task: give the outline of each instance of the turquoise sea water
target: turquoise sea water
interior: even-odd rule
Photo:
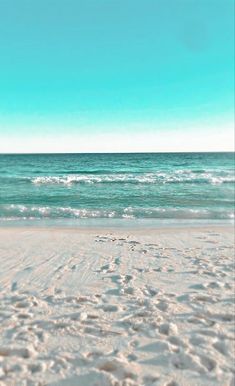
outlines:
[[[188,219],[223,220],[232,219],[234,215],[234,153],[171,153],[167,154],[144,153],[140,154],[100,154],[0,155],[0,221],[21,220],[52,219],[83,219],[87,218],[102,219],[106,218],[127,219]]]

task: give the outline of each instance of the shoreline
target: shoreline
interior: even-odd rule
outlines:
[[[204,225],[198,224],[195,226],[188,226],[184,225],[175,226],[171,226],[145,227],[109,227],[79,227],[65,226],[67,227],[59,226],[13,226],[5,227],[0,225],[0,238],[2,233],[11,233],[17,234],[30,233],[36,237],[37,234],[44,233],[52,234],[54,233],[59,234],[70,235],[89,235],[93,236],[101,234],[114,235],[112,234],[121,235],[128,235],[145,236],[149,235],[153,237],[154,235],[159,236],[163,234],[175,235],[179,233],[182,237],[187,234],[197,233],[218,232],[222,234],[234,234],[234,226],[225,224],[221,225],[216,224],[212,225]]]
[[[41,219],[1,220],[0,218],[0,230],[5,228],[8,229],[18,228],[35,229],[56,229],[60,230],[64,229],[85,230],[94,230],[99,229],[107,231],[111,229],[114,230],[142,230],[147,229],[151,230],[164,229],[183,229],[190,228],[194,229],[211,227],[214,228],[234,228],[235,224],[235,220],[233,219],[222,220],[212,219],[145,219],[94,219],[88,218],[90,219]]]

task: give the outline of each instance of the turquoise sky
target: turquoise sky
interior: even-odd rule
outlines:
[[[228,0],[26,0],[0,0],[0,151],[100,151],[143,150],[159,151],[175,150],[228,150],[232,147],[234,86],[234,0]]]

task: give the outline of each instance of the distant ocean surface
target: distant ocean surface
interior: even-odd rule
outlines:
[[[225,220],[234,218],[234,153],[161,153],[144,153],[140,154],[94,154],[0,155],[0,221],[18,220],[59,219],[111,218],[122,219],[186,219]]]

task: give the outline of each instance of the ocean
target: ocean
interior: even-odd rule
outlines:
[[[207,220],[231,220],[234,216],[234,153],[140,153],[136,154],[60,154],[0,155],[0,218],[1,222],[21,220],[35,220],[39,221],[43,219],[59,220],[66,219],[130,219]]]

